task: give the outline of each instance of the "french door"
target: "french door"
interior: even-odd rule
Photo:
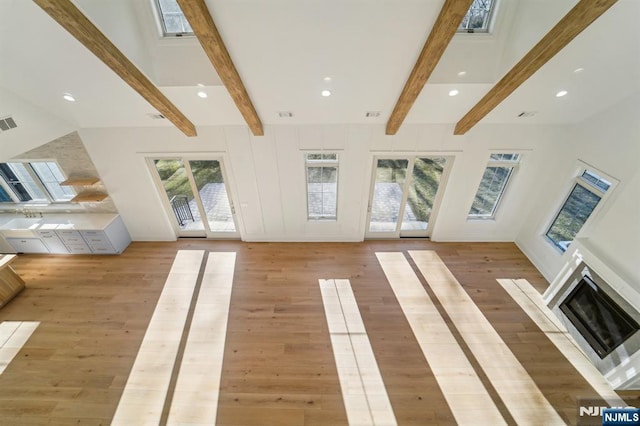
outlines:
[[[374,163],[374,170],[369,200],[368,211],[367,229],[365,234],[367,238],[429,237],[431,233],[443,191],[441,187],[448,174],[450,159],[446,157],[417,156],[400,158],[375,158]]]
[[[150,165],[154,171],[156,178],[162,189],[165,205],[180,237],[239,238],[239,234],[235,216],[235,212],[226,183],[224,167],[221,160],[207,159],[164,158],[149,160]]]

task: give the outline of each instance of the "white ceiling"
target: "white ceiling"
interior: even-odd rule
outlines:
[[[210,10],[263,124],[385,123],[420,52],[444,0],[206,0]],[[0,87],[80,127],[115,127],[171,125],[165,120],[152,120],[148,115],[156,111],[30,0],[0,0]],[[640,0],[621,0],[482,121],[486,123],[572,123],[581,121],[640,90],[640,39],[635,30],[640,12]],[[404,122],[411,123],[455,123],[577,2],[564,0],[500,0],[494,34],[457,34]],[[150,0],[74,0],[75,4],[172,100],[195,125],[245,124],[196,39],[159,39]],[[0,116],[12,114],[11,101],[0,99]],[[78,100],[72,104],[61,99],[64,92],[71,92]],[[382,111],[380,118],[365,118],[365,111]],[[537,111],[533,118],[517,118],[521,111]],[[277,111],[292,111],[294,118],[278,118]],[[570,92],[565,98],[556,98],[554,94],[562,88]],[[334,92],[328,99],[319,95],[324,87]],[[208,91],[208,99],[196,97],[197,90]],[[449,98],[448,91],[456,87],[461,94]],[[573,73],[578,66],[585,71]],[[459,78],[458,71],[468,72]]]

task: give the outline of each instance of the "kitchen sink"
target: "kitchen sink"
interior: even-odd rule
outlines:
[[[9,230],[36,229],[43,220],[42,218],[15,218],[0,227],[0,229]]]

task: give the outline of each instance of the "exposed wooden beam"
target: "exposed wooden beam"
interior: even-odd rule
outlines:
[[[32,0],[39,6],[82,44],[93,53],[162,114],[168,119],[187,136],[193,136],[197,135],[195,127],[181,112],[103,33],[69,0]]]
[[[580,33],[614,4],[618,0],[581,0],[578,4],[572,9],[531,49],[491,90],[457,123],[454,131],[455,135],[463,135],[498,105]]]
[[[443,54],[468,10],[473,0],[446,0],[434,25],[427,39],[420,55],[403,89],[386,126],[386,135],[394,135],[398,130]]]
[[[254,135],[259,136],[264,135],[263,127],[260,119],[219,33],[214,23],[212,16],[207,7],[204,0],[178,0],[179,5],[203,48],[246,122]]]

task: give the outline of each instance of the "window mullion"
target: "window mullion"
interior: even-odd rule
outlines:
[[[603,198],[606,192],[603,191],[599,188],[593,185],[581,177],[576,177],[575,182],[582,187],[591,192],[597,195],[601,198]]]
[[[21,203],[20,199],[19,199],[14,191],[11,186],[6,182],[4,178],[0,178],[0,185],[5,191],[13,201],[15,203]]]

